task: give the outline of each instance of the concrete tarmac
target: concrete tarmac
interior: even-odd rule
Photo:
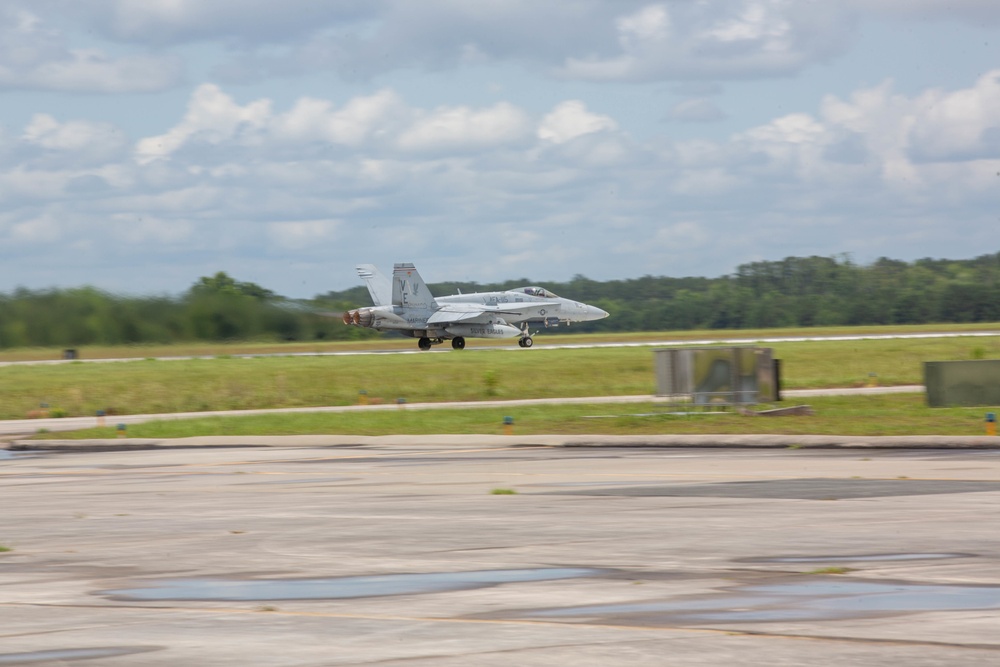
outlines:
[[[0,501],[5,509],[0,544],[12,550],[0,554],[0,664],[375,666],[381,667],[587,665],[938,665],[1000,663],[1000,451],[989,450],[907,449],[683,449],[636,447],[622,441],[567,447],[513,439],[454,436],[338,442],[316,438],[202,442],[196,447],[127,451],[8,452],[0,462]]]

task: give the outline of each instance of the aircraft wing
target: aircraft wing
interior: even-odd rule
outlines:
[[[469,303],[450,303],[442,306],[428,318],[428,324],[441,325],[461,322],[468,323],[486,323],[498,317],[510,316],[516,321],[554,316],[559,312],[560,303],[553,301],[551,302],[539,302],[493,305]]]

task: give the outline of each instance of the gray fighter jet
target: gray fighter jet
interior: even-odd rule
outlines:
[[[375,306],[346,311],[343,315],[343,323],[384,331],[395,331],[417,339],[420,350],[428,350],[433,345],[450,339],[453,349],[464,349],[466,337],[489,338],[519,337],[518,344],[522,347],[532,347],[532,336],[528,329],[529,323],[549,327],[604,318],[609,314],[602,309],[558,296],[543,288],[531,286],[506,291],[450,295],[434,298],[412,263],[396,263],[391,282],[372,264],[357,265],[357,272],[367,286]]]

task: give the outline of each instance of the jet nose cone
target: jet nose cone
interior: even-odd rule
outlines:
[[[588,306],[588,313],[589,319],[595,320],[598,319],[602,319],[608,317],[609,313],[597,307],[593,306]]]

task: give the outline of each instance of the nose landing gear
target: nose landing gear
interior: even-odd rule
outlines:
[[[518,345],[523,348],[529,348],[533,345],[533,341],[530,332],[528,328],[528,322],[523,322],[521,330],[521,336],[518,341]]]

